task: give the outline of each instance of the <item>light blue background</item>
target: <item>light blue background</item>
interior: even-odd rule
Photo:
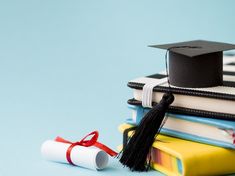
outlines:
[[[81,168],[46,161],[41,158],[40,149],[41,143],[47,139],[52,139],[58,135],[71,140],[78,140],[90,131],[99,130],[100,134],[99,141],[104,143],[114,148],[122,142],[121,135],[117,130],[117,126],[129,116],[129,112],[126,107],[126,100],[132,96],[131,91],[126,86],[127,81],[133,78],[158,72],[164,68],[164,51],[148,48],[146,45],[200,39],[204,39],[225,42],[235,43],[235,15],[234,11],[235,1],[203,0],[192,1],[184,0],[174,1],[166,0],[162,1],[158,0],[131,1],[123,0],[112,1],[108,0],[86,0],[82,1],[74,0],[40,0],[26,0],[16,1],[8,0],[0,2],[0,119],[0,175],[6,176],[11,175],[56,175],[65,176],[102,175],[158,175],[154,171],[140,174],[131,172],[123,168],[116,160],[112,160],[106,170],[97,172]]]

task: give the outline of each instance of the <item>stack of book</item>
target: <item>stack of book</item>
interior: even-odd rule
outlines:
[[[204,88],[186,88],[172,87],[172,91],[175,97],[175,100],[168,110],[165,122],[151,149],[152,168],[170,176],[194,176],[223,175],[235,173],[235,57],[224,57],[223,76],[223,86]],[[141,101],[142,99],[142,89],[145,84],[156,79],[164,79],[166,76],[165,71],[161,73],[135,79],[128,82],[128,86],[133,89],[133,99],[128,100],[128,106],[132,112],[132,117],[125,120],[127,121],[119,126],[119,131],[123,133],[123,145],[125,145],[128,139],[133,133],[133,131],[127,130],[139,123],[143,117],[150,109],[142,107]],[[167,88],[167,84],[163,84],[153,88],[153,102],[158,103]]]

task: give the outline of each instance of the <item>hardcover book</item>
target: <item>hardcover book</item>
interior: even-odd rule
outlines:
[[[185,115],[168,113],[164,124],[160,131],[161,134],[163,134],[184,139],[193,141],[203,143],[209,144],[222,147],[235,149],[235,121],[230,121],[218,119],[206,118],[201,118],[203,117]],[[148,108],[144,108],[140,106],[128,106],[132,111],[132,118],[126,120],[126,123],[136,125],[138,125],[141,120],[144,116],[150,109]]]
[[[152,166],[154,169],[159,171],[169,176],[200,176],[219,175],[223,175],[235,173],[235,169],[234,165],[235,161],[235,150],[227,149],[210,145],[203,144],[171,137],[162,135],[158,135],[157,139],[158,141],[154,143],[151,150]],[[119,126],[119,130],[122,132],[133,126],[127,124],[123,124]],[[133,132],[129,132],[128,134],[129,138]]]
[[[221,86],[201,88],[185,88],[181,87],[171,86],[171,90],[175,97],[175,100],[168,110],[168,112],[185,114],[212,118],[216,118],[230,120],[235,120],[235,63],[233,62],[227,64],[223,66],[223,85]],[[162,73],[155,74],[148,76],[135,79],[128,82],[128,86],[133,89],[134,98],[129,100],[128,103],[134,105],[141,105],[142,95],[142,90],[144,85],[149,83],[162,81],[163,83],[153,88],[153,105],[159,102],[164,93],[168,91],[166,75],[163,71]]]

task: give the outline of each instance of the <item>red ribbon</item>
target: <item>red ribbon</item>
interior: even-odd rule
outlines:
[[[97,141],[98,139],[99,134],[98,131],[93,131],[87,135],[81,140],[77,142],[71,142],[60,137],[56,137],[55,141],[64,143],[71,144],[68,148],[66,152],[66,158],[69,163],[73,165],[76,165],[72,162],[71,157],[71,152],[73,148],[74,147],[78,145],[81,146],[87,147],[94,146],[104,151],[111,156],[115,156],[119,153],[117,153],[105,145]],[[91,135],[91,139],[85,139],[89,137],[90,137]]]

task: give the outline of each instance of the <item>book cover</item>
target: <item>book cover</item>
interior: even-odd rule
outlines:
[[[165,123],[162,128],[160,132],[162,134],[169,135],[171,136],[203,143],[209,144],[222,147],[231,148],[235,149],[235,121],[229,121],[217,119],[197,117],[193,116],[178,114],[174,114],[168,113],[166,117],[167,117]],[[144,108],[141,106],[128,106],[132,111],[132,117],[126,120],[127,123],[137,125],[143,117],[150,109],[148,108]]]

